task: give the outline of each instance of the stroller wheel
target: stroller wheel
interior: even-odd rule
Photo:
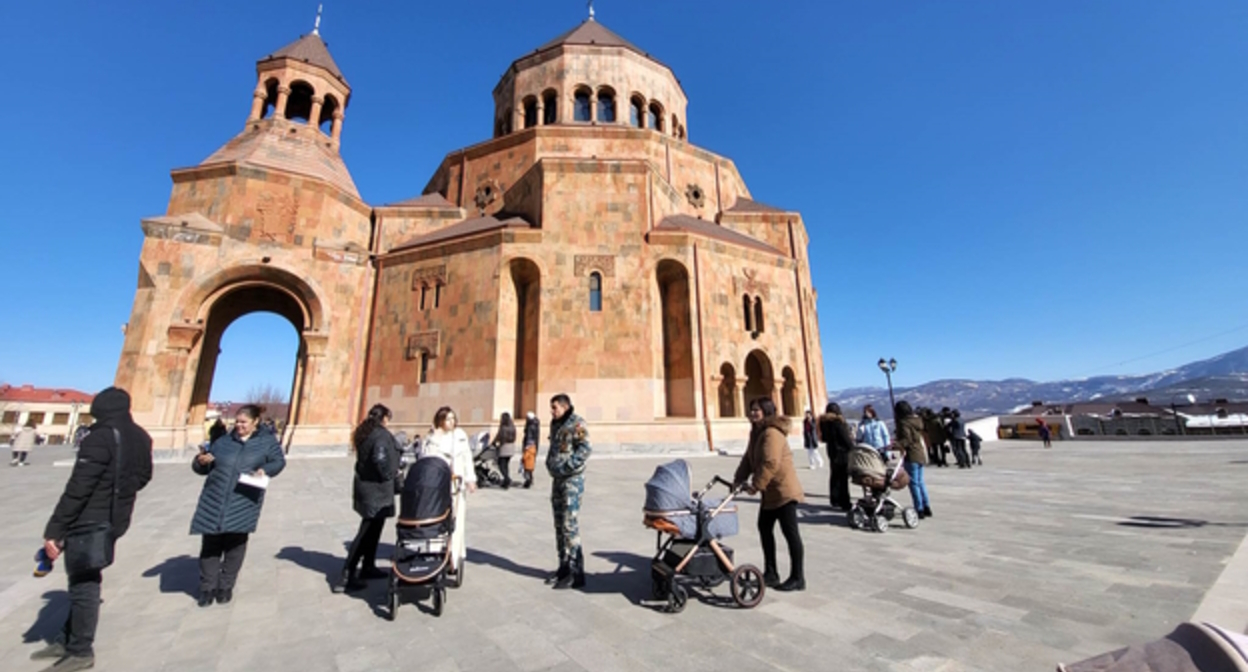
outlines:
[[[442,615],[444,606],[446,589],[442,587],[438,587],[433,590],[432,601],[432,612],[435,617],[439,617]]]
[[[865,528],[868,522],[866,513],[859,507],[855,506],[850,512],[847,518],[848,523],[851,528],[856,530]]]
[[[902,512],[902,517],[905,527],[909,529],[913,529],[917,527],[920,519],[917,511],[912,508],[905,508]]]
[[[392,588],[388,592],[388,607],[386,615],[387,620],[394,621],[396,617],[399,604],[399,596],[398,592]]]
[[[658,600],[665,600],[668,596],[668,578],[660,572],[652,568],[651,576],[652,582],[651,586],[653,599]]]
[[[687,604],[688,594],[685,588],[677,583],[673,583],[670,592],[668,593],[666,609],[667,613],[676,614],[681,613]]]
[[[874,530],[880,533],[884,533],[888,531],[890,524],[888,518],[882,514],[875,516],[874,522]]]
[[[757,567],[750,565],[741,565],[734,570],[731,576],[731,587],[732,597],[739,607],[746,608],[753,608],[761,602],[765,592],[765,586],[762,574]]]
[[[462,558],[457,565],[454,575],[450,583],[451,587],[456,588],[462,587],[464,578],[464,563]]]

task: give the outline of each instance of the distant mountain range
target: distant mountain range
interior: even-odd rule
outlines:
[[[1248,400],[1248,346],[1171,370],[1140,376],[1100,376],[1086,379],[1049,382],[1036,382],[1024,379],[1009,379],[997,381],[940,380],[909,388],[894,388],[897,399],[905,399],[915,406],[959,408],[965,416],[1006,414],[1035,400],[1047,403],[1064,403],[1101,400],[1116,401],[1147,397],[1152,403],[1168,405],[1172,395],[1193,394],[1200,402],[1219,398]],[[829,398],[848,410],[872,404],[883,413],[890,405],[887,388],[868,387],[846,389],[830,393]]]

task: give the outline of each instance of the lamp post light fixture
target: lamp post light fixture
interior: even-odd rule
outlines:
[[[877,364],[881,371],[883,371],[887,379],[890,398],[890,414],[895,416],[895,412],[896,405],[891,377],[891,373],[896,371],[897,367],[897,362],[895,358],[890,358],[887,362],[884,358],[880,358]]]
[[[1185,426],[1179,420],[1175,398],[1180,395],[1174,393],[1171,397],[1172,414],[1176,427],[1177,434],[1186,435]],[[1194,395],[1190,393],[1183,396],[1190,406],[1196,404],[1196,399]]]

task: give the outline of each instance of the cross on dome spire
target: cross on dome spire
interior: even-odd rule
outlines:
[[[314,28],[312,32],[313,35],[319,35],[319,28],[321,21],[323,6],[322,4],[318,4],[318,7],[314,25]],[[592,17],[592,8],[591,10],[591,19]]]
[[[588,21],[595,21],[595,12],[593,4],[593,0],[588,0]]]

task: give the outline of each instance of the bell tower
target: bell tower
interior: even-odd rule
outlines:
[[[257,81],[247,125],[248,130],[259,130],[261,122],[272,120],[291,124],[293,133],[319,134],[328,147],[337,150],[340,142],[344,112],[349,102],[351,89],[329,52],[319,33],[320,13],[312,32],[257,61]]]

